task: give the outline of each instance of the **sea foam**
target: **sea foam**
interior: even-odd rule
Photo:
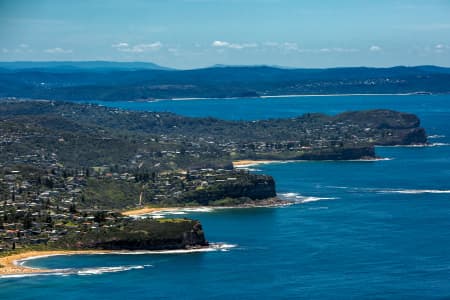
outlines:
[[[38,273],[12,274],[4,275],[0,275],[0,279],[32,277],[39,276],[61,276],[76,275],[80,276],[99,275],[106,273],[112,273],[143,269],[154,266],[148,264],[146,265],[139,265],[117,266],[105,267],[83,268],[78,269],[76,268],[56,269],[45,271]],[[123,251],[113,252],[97,253],[92,255],[140,255],[173,254],[184,254],[202,252],[214,252],[212,251],[228,252],[229,250],[238,246],[235,244],[231,244],[220,242],[212,243],[207,247],[187,249],[140,251]],[[26,258],[15,262],[16,265],[23,266],[26,261],[54,256],[69,255],[77,255],[75,254],[55,254],[53,255],[43,255]],[[38,269],[30,267],[26,266],[28,269]]]
[[[441,135],[435,134],[436,135],[431,135],[426,138],[431,139],[438,139],[447,137],[445,135]]]
[[[383,193],[403,194],[450,194],[450,190],[427,189],[393,189],[391,190],[387,189],[389,190],[380,190],[376,192]]]
[[[416,189],[394,188],[379,188],[361,187],[357,187],[335,186],[326,186],[329,188],[343,189],[352,192],[365,192],[369,193],[388,194],[450,194],[450,189]]]
[[[131,270],[144,269],[145,267],[149,267],[152,265],[137,265],[135,266],[126,266],[108,267],[88,268],[84,269],[74,270],[73,272],[69,272],[69,274],[74,274],[82,276],[91,275],[98,275],[106,273],[111,273],[122,272]]]
[[[123,272],[133,270],[143,269],[148,267],[152,267],[152,265],[134,265],[130,266],[123,266],[101,267],[86,268],[76,269],[58,269],[50,270],[47,272],[35,273],[17,274],[1,275],[0,279],[15,278],[33,277],[40,276],[61,276],[76,275],[83,276],[96,275],[100,275],[106,273],[110,273]]]
[[[305,203],[318,201],[323,200],[334,200],[339,198],[333,197],[322,197],[308,196],[300,195],[299,193],[289,192],[287,193],[283,193],[279,194],[279,197],[286,200],[293,201],[296,203]]]
[[[450,143],[445,143],[437,142],[435,143],[419,144],[403,145],[385,146],[377,146],[380,147],[393,147],[410,148],[419,148],[432,147],[436,147],[449,146],[450,144]]]

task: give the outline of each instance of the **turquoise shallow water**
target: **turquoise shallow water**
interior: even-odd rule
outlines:
[[[231,119],[256,119],[291,116],[313,111],[335,113],[351,109],[389,108],[416,113],[420,116],[429,135],[440,135],[430,141],[438,144],[434,147],[412,148],[405,147],[377,148],[378,155],[392,160],[373,162],[302,162],[256,166],[253,171],[270,174],[276,178],[278,194],[302,203],[290,207],[224,210],[189,214],[203,222],[209,241],[237,245],[225,251],[183,254],[59,256],[28,261],[31,266],[55,268],[75,268],[74,274],[0,279],[0,299],[36,299],[40,298],[71,299],[270,299],[274,298],[337,299],[385,298],[392,299],[431,299],[450,298],[450,145],[450,96],[348,96],[344,97],[317,97],[188,101],[164,101],[152,103],[116,103],[108,104],[130,109],[169,111],[192,116],[213,116]]]

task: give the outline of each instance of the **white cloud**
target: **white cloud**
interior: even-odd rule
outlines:
[[[376,45],[372,45],[369,49],[369,51],[374,52],[378,52],[382,51],[382,48],[381,47]]]
[[[283,50],[292,51],[296,51],[300,50],[297,44],[298,43],[286,42],[285,42],[280,45],[280,46]]]
[[[259,44],[255,43],[240,43],[242,44],[226,42],[226,41],[216,40],[212,42],[211,46],[216,48],[220,51],[224,51],[226,49],[234,49],[238,50],[246,48],[252,48],[261,47],[261,49],[271,49],[278,50],[285,54],[300,53],[314,53],[318,54],[331,53],[352,53],[359,52],[361,49],[353,48],[335,47],[313,48],[302,48],[295,42],[276,42],[270,41]],[[370,51],[382,51],[381,47],[377,46],[372,46]]]
[[[267,42],[263,43],[263,46],[272,47],[278,47],[279,45],[279,43],[277,42]]]
[[[179,49],[175,48],[168,48],[167,51],[173,55],[175,56],[179,56],[180,54],[180,53]]]
[[[285,52],[303,52],[304,49],[300,49],[297,43],[293,42],[267,42],[263,43],[263,46],[270,48],[273,48],[281,50]]]
[[[214,47],[228,47],[230,44],[228,42],[220,41],[217,40],[213,42],[212,45]]]
[[[114,48],[129,47],[129,44],[124,42],[120,42],[116,44],[113,44],[112,47]]]
[[[4,53],[8,53],[10,51],[6,48],[2,48],[2,52]]]
[[[117,49],[118,51],[132,53],[141,53],[151,51],[155,51],[160,49],[164,46],[161,42],[157,41],[157,42],[145,44],[129,45],[128,43],[124,42],[116,43],[118,44],[113,44],[112,47]]]
[[[307,49],[302,51],[307,52],[311,52],[328,53],[332,53],[330,52],[339,53],[350,53],[359,52],[359,49],[351,48],[345,48],[335,47],[333,48],[322,48],[318,50],[312,49]]]
[[[285,52],[311,53],[350,53],[357,52],[361,51],[359,49],[351,48],[344,48],[340,47],[313,49],[315,48],[301,48],[297,43],[293,42],[280,42],[282,43],[274,42],[267,42],[262,45],[266,47],[279,49]]]
[[[29,48],[29,45],[24,43],[23,43],[18,46],[21,48]]]
[[[44,50],[45,53],[56,54],[66,54],[71,53],[74,51],[70,49],[65,49],[58,47],[54,47],[56,48],[52,48]]]
[[[258,47],[258,44],[256,43],[244,43],[240,44],[236,43],[230,43],[225,41],[215,40],[211,45],[212,47],[221,48],[227,48],[231,49],[240,50],[246,48],[254,48]]]
[[[434,51],[437,53],[442,53],[450,49],[450,46],[448,45],[440,44],[438,44],[434,46]]]

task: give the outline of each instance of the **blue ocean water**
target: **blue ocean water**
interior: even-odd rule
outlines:
[[[450,95],[423,95],[418,96],[344,96],[221,100],[163,101],[151,103],[101,103],[129,109],[167,111],[193,116],[213,116],[230,119],[260,119],[293,116],[307,112],[323,112],[333,114],[348,110],[388,108],[415,113],[422,119],[422,124],[432,138],[433,147],[377,147],[377,155],[391,159],[377,162],[308,162],[282,163],[255,166],[253,171],[269,174],[275,177],[279,195],[302,203],[282,208],[236,209],[192,213],[187,216],[202,220],[209,241],[236,245],[226,251],[179,254],[58,256],[27,261],[26,265],[51,268],[73,268],[79,270],[70,275],[38,276],[0,279],[0,299],[231,299],[290,299],[294,298],[315,299],[450,299],[450,164]]]

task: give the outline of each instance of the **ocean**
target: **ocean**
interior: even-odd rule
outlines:
[[[177,214],[202,220],[208,241],[227,244],[225,248],[206,252],[161,254],[57,256],[24,261],[27,266],[53,268],[72,268],[71,274],[55,273],[47,275],[20,276],[0,278],[0,299],[265,299],[450,299],[450,95],[416,95],[412,96],[341,96],[250,99],[243,98],[146,102],[95,102],[99,104],[135,110],[167,111],[190,116],[209,116],[237,120],[251,120],[290,117],[309,112],[319,112],[334,114],[345,111],[385,108],[414,113],[420,117],[432,144],[427,147],[377,147],[377,154],[387,159],[378,161],[309,162],[276,163],[250,167],[252,172],[269,174],[276,178],[278,196],[295,201],[295,205],[277,208],[234,209],[203,211],[184,211]]]

